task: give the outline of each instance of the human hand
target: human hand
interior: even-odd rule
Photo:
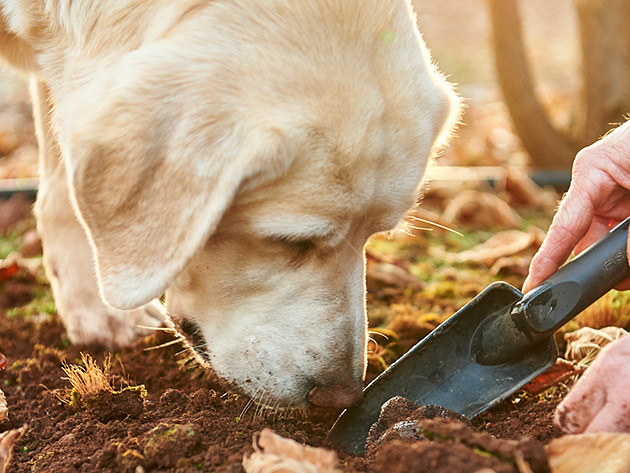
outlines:
[[[530,265],[530,271],[523,287],[523,292],[528,292],[553,274],[566,260],[572,252],[578,254],[600,239],[616,225],[630,215],[630,120],[614,130],[601,140],[577,153],[573,166],[571,185],[556,214],[540,249],[534,257]],[[617,289],[630,289],[630,279],[618,285]]]
[[[557,408],[555,413],[554,422],[560,429],[569,434],[608,432],[630,432],[630,336],[625,336],[604,347],[597,358],[584,375],[563,401]]]

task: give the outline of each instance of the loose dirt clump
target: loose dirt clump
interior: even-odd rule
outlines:
[[[542,395],[530,397],[522,393],[513,397],[476,417],[472,422],[474,427],[500,438],[517,438],[523,436],[528,436],[546,444],[553,439],[561,436],[562,432],[553,423],[554,411],[565,393],[559,386]]]
[[[67,376],[72,386],[67,400],[68,404],[78,409],[84,409],[101,422],[105,423],[115,419],[135,418],[142,413],[144,401],[147,394],[145,386],[126,386],[119,390],[115,390],[112,386],[109,379],[109,373],[111,366],[111,355],[105,358],[103,370],[89,355],[83,354],[81,356],[84,367],[62,363],[62,369]]]
[[[415,403],[403,398],[394,398],[383,406],[379,419],[371,428],[367,445],[367,458],[371,470],[378,473],[383,472],[394,473],[408,471],[426,472],[443,471],[456,471],[462,473],[471,473],[488,468],[497,473],[519,473],[523,471],[531,471],[535,473],[546,473],[550,471],[542,443],[529,437],[524,437],[518,440],[500,440],[487,433],[474,431],[467,420],[458,414],[438,406],[419,406]]]

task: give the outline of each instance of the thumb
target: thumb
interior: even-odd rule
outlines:
[[[562,202],[555,216],[547,234],[539,250],[533,258],[529,270],[529,274],[523,286],[523,292],[528,292],[553,274],[567,259],[577,244],[587,232],[591,224],[593,216],[593,205],[584,195],[580,195],[579,189],[573,185]]]

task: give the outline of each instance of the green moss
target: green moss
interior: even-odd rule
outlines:
[[[432,284],[425,289],[425,295],[430,298],[441,298],[454,299],[460,297],[459,290],[460,285],[455,281],[440,281]]]
[[[120,390],[113,390],[105,392],[97,393],[87,396],[85,400],[75,387],[70,392],[69,398],[67,401],[68,405],[80,409],[88,408],[89,409],[98,409],[101,402],[102,394],[109,396],[115,396],[130,392],[135,394],[140,400],[144,400],[148,393],[144,385],[137,386],[127,386]]]
[[[74,407],[79,408],[82,406],[81,396],[76,389],[77,388],[73,388],[71,391],[70,395],[70,399],[68,403],[69,405]]]
[[[165,440],[169,440],[175,436],[178,432],[179,424],[175,424],[171,428],[164,424],[160,424],[155,430],[155,431],[146,443],[146,447],[151,448],[157,446]],[[194,430],[192,434],[194,436]],[[166,430],[162,429],[166,428]]]
[[[495,456],[492,452],[480,447],[476,447],[472,449],[475,454],[488,458],[496,458],[496,454]]]
[[[7,235],[0,235],[0,259],[4,259],[10,254],[18,250],[20,246],[21,236],[16,232],[12,232]]]

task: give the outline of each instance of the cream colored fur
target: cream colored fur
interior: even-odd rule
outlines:
[[[452,121],[454,94],[431,64],[406,0],[87,0],[0,0],[3,21],[0,51],[10,63],[32,75],[39,123],[42,185],[36,208],[44,243],[45,261],[59,309],[75,341],[97,340],[112,345],[129,343],[140,321],[154,325],[155,319],[145,304],[166,292],[167,308],[174,318],[198,324],[204,343],[197,348],[220,376],[268,404],[304,405],[308,399],[317,404],[346,405],[357,398],[343,393],[359,393],[365,367],[366,331],[363,246],[371,234],[393,228],[415,201],[429,155]],[[103,305],[97,295],[88,240],[91,246]]]

